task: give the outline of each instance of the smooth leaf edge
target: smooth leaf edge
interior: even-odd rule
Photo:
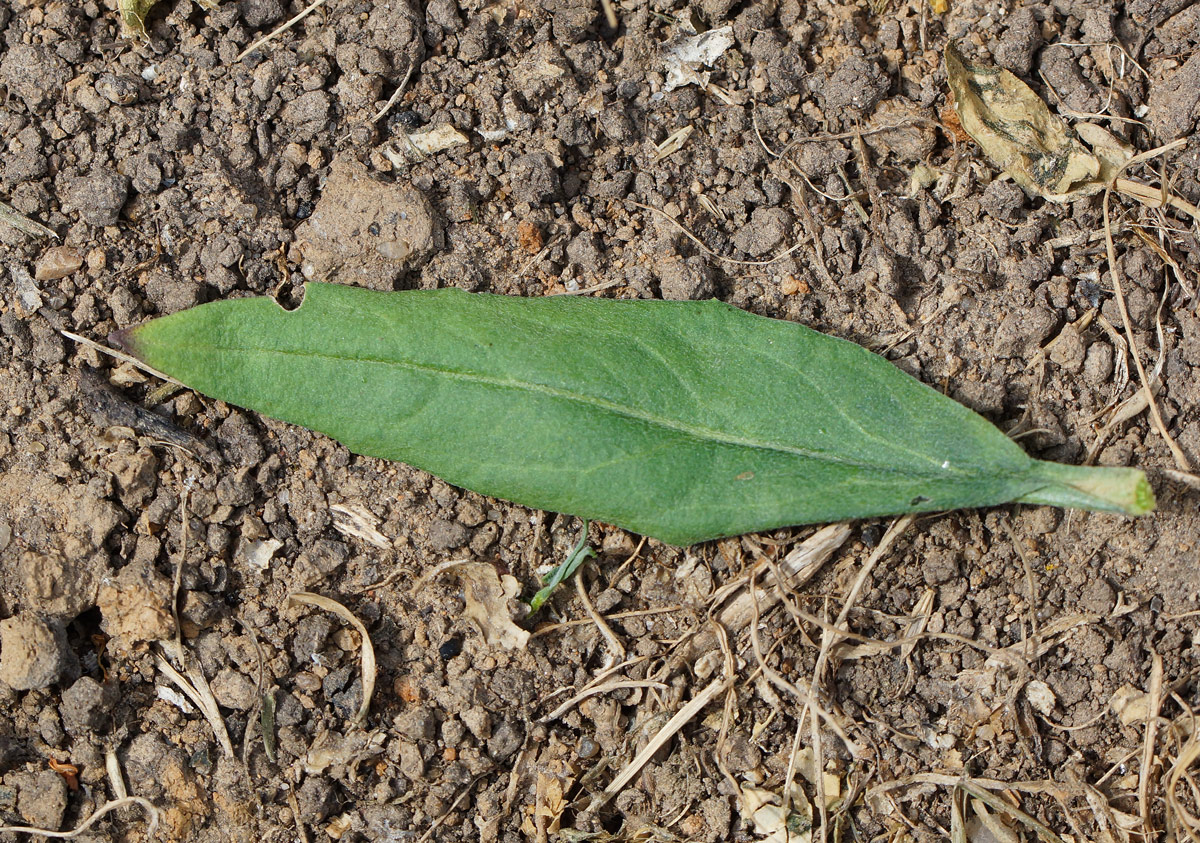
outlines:
[[[1017,473],[1028,480],[1032,490],[1021,495],[992,503],[966,504],[965,507],[1000,505],[1011,502],[1110,512],[1133,516],[1149,513],[1155,509],[1155,494],[1141,469],[1068,465],[1033,459],[1026,456],[1028,468]],[[632,524],[618,525],[672,544],[684,546],[737,534],[707,534],[698,536],[659,529],[648,532]],[[138,331],[156,319],[112,333],[109,342],[139,358],[145,357],[138,343]],[[893,512],[864,512],[854,517],[863,518],[942,511],[937,505],[919,505],[915,500],[912,506]],[[512,501],[521,505],[557,511],[587,519],[606,521],[602,514],[561,510],[520,501]],[[760,532],[787,526],[818,523],[811,520],[761,526]],[[484,490],[476,490],[506,500],[512,498]],[[294,313],[275,301],[275,305],[285,313]],[[318,287],[337,286],[316,283]],[[306,294],[301,306],[310,300]],[[458,483],[463,489],[471,486]]]

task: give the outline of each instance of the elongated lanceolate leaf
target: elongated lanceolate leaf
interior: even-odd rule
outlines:
[[[207,395],[326,433],[360,454],[404,461],[468,489],[535,507],[607,522],[675,544],[805,523],[1023,501],[1139,514],[1153,508],[1153,496],[1142,472],[1132,469],[1071,467],[1033,460],[989,422],[858,346],[791,323],[759,317],[718,302],[615,301],[561,297],[530,299],[442,290],[383,293],[331,284],[309,283],[302,306],[289,313],[270,298],[221,301],[163,317],[113,337],[131,353]]]

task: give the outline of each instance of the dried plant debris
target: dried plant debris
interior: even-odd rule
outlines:
[[[118,9],[127,37],[142,40],[146,39],[147,35],[145,28],[144,21],[151,8],[156,4],[158,0],[119,0]]]
[[[517,597],[520,587],[516,579],[510,575],[500,576],[492,564],[477,562],[463,562],[452,567],[463,584],[466,616],[475,622],[489,645],[498,645],[507,649],[524,649],[530,639],[530,633],[516,625],[513,621],[508,608],[511,601]]]
[[[347,608],[336,600],[320,595],[308,592],[297,592],[289,595],[288,602],[312,605],[335,614],[352,625],[359,634],[361,641],[362,701],[351,725],[359,728],[364,724],[369,711],[377,674],[375,652],[368,631],[361,621]]]
[[[550,769],[546,772],[538,771],[533,804],[524,807],[522,811],[524,818],[520,829],[532,839],[537,839],[540,826],[544,833],[555,834],[561,833],[562,815],[571,807],[568,795],[576,780],[572,767],[559,759],[552,759],[548,765]]]
[[[813,811],[812,806],[798,782],[793,782],[786,801],[781,795],[762,788],[747,785],[740,788],[739,807],[747,825],[752,825],[762,843],[807,843],[812,840]]]
[[[673,132],[660,143],[656,147],[655,163],[656,163],[676,152],[682,148],[694,130],[694,126],[688,125]]]
[[[1102,190],[1100,160],[1088,150],[1063,121],[1052,113],[1044,101],[1014,74],[998,67],[968,63],[953,42],[948,42],[945,52],[945,63],[956,112],[963,127],[980,146],[986,155],[1028,192],[1056,201],[1065,201]]]
[[[117,6],[123,26],[125,37],[135,40],[145,40],[147,36],[145,25],[145,18],[159,0],[118,0]],[[218,4],[219,0],[196,0],[197,4],[206,9],[214,9]]]
[[[409,147],[415,153],[418,160],[441,151],[457,146],[468,144],[469,140],[467,136],[450,125],[444,124],[435,128],[418,133],[410,134],[406,136]]]
[[[450,125],[442,125],[435,128],[416,133],[403,135],[395,142],[382,148],[382,154],[394,169],[401,172],[435,154],[454,147],[469,144],[469,138]]]
[[[0,202],[0,222],[8,225],[32,237],[39,238],[51,238],[57,240],[58,236],[54,231],[20,213],[4,202]]]
[[[1081,122],[1074,125],[1075,134],[1093,151],[1099,164],[1099,171],[1096,181],[1098,186],[1089,192],[1095,192],[1104,186],[1113,183],[1120,171],[1133,157],[1135,153],[1133,147],[1123,141],[1104,128],[1092,123]]]
[[[391,549],[393,543],[378,530],[379,519],[362,505],[356,504],[335,504],[330,506],[333,526],[338,532],[384,550]]]
[[[712,74],[701,69],[713,65],[735,42],[732,26],[725,26],[699,34],[687,35],[674,39],[664,47],[665,65],[667,73],[664,91],[669,92],[678,88],[693,84],[704,87]]]

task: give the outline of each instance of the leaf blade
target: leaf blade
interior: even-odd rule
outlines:
[[[859,347],[791,323],[762,318],[720,303],[616,301],[563,297],[523,299],[450,290],[385,293],[310,282],[302,306],[288,313],[269,298],[216,302],[146,323],[121,337],[133,354],[204,393],[331,435],[358,453],[408,462],[465,488],[524,504],[618,525],[676,544],[800,523],[995,504],[1030,494],[1048,481],[1033,469],[1035,462],[985,420]]]

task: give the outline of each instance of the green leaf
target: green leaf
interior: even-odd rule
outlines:
[[[527,299],[445,290],[388,293],[310,282],[302,305],[289,313],[269,297],[214,302],[149,322],[112,338],[137,357],[205,394],[328,434],[357,453],[407,462],[463,487],[530,506],[603,521],[677,545],[803,523],[1000,504],[1014,500],[1140,514],[1153,508],[1153,495],[1141,471],[1121,468],[1078,468],[1033,461],[989,422],[858,346],[791,323],[755,316],[719,302],[616,301],[561,297]]]

